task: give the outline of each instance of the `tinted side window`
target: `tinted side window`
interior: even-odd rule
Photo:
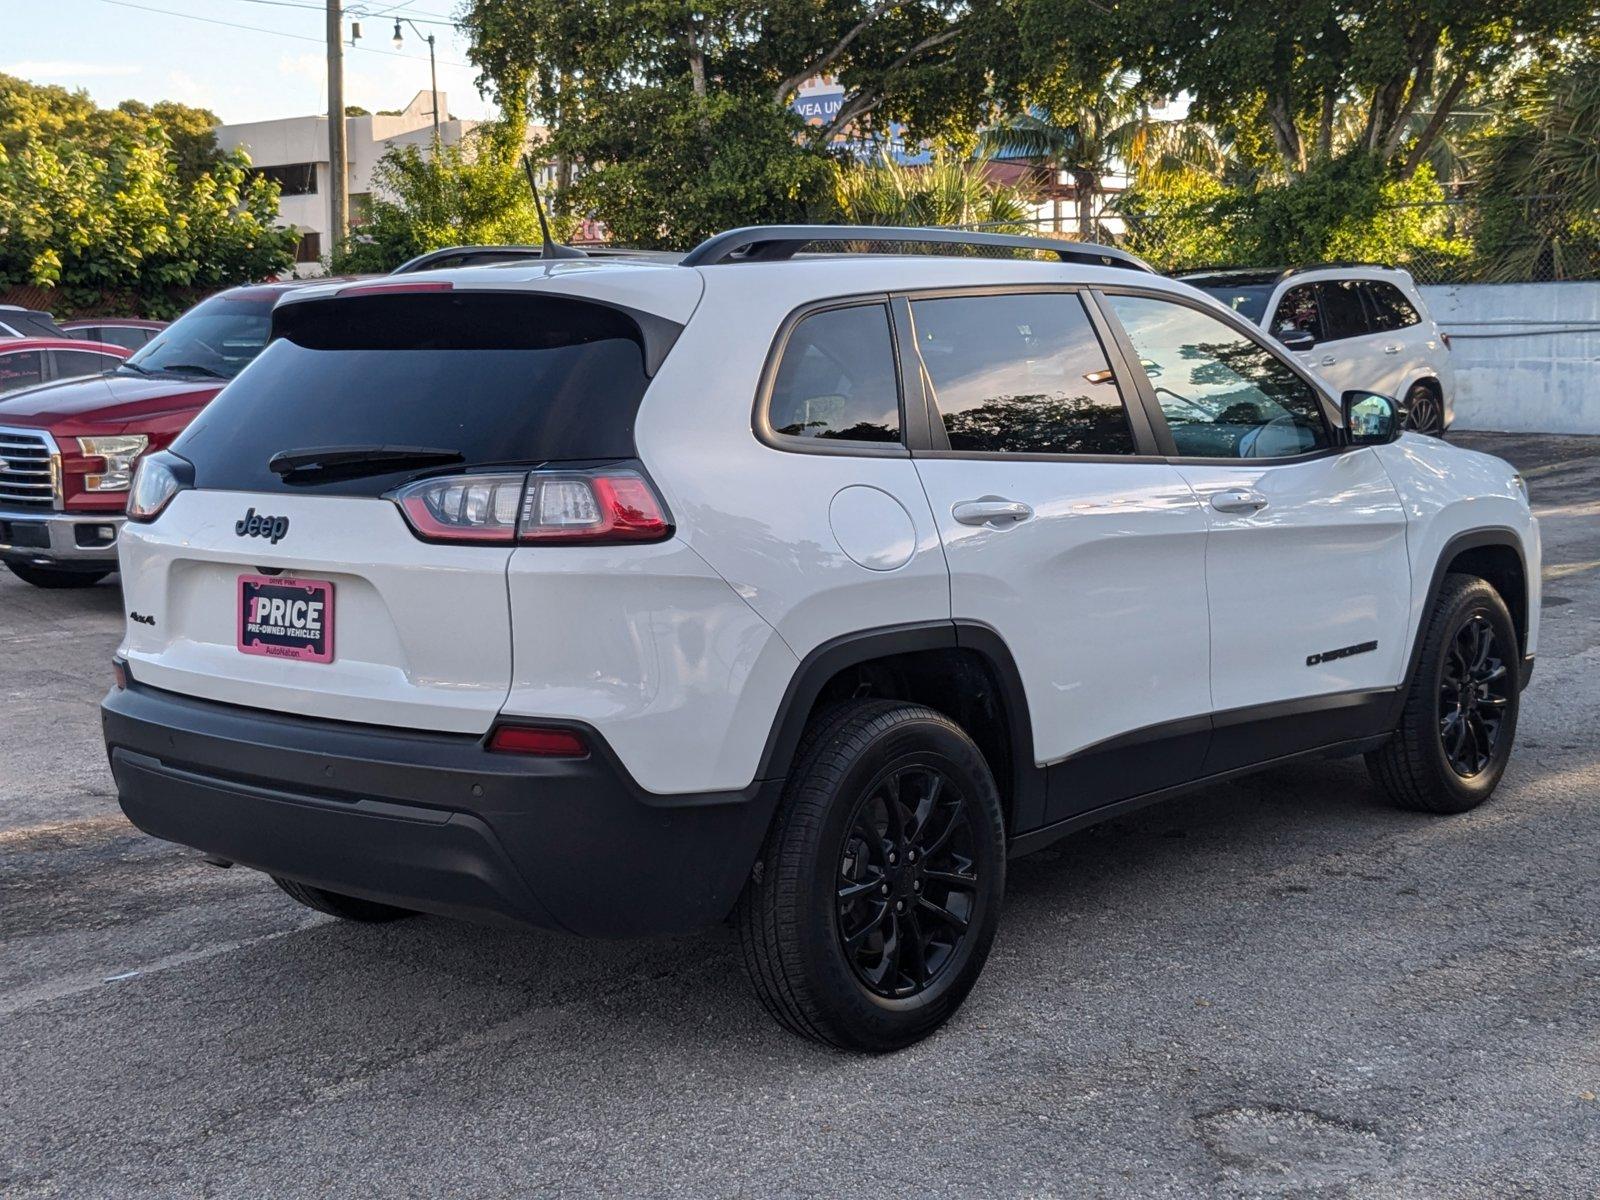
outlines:
[[[1311,333],[1319,342],[1327,339],[1316,295],[1314,285],[1300,285],[1287,291],[1280,301],[1271,330],[1276,334],[1299,330]]]
[[[1106,455],[1135,453],[1133,437],[1113,373],[1079,297],[1068,292],[923,299],[911,304],[916,341],[952,450]]]
[[[64,378],[102,373],[115,367],[119,360],[112,355],[82,351],[53,351],[57,377]]]
[[[1151,383],[1180,455],[1237,458],[1277,458],[1306,453],[1330,446],[1331,440],[1316,391],[1272,352],[1208,314],[1173,302],[1125,294],[1106,297],[1127,333]]]
[[[1420,316],[1415,308],[1400,290],[1392,284],[1375,281],[1362,281],[1357,285],[1366,298],[1371,313],[1373,328],[1379,331],[1393,331],[1420,323]]]
[[[887,307],[878,303],[822,311],[803,318],[789,335],[768,402],[768,421],[775,432],[789,436],[840,441],[891,443],[900,441],[899,393]]]
[[[0,354],[0,392],[5,392],[39,383],[43,377],[43,354],[39,351],[25,351],[8,354]]]
[[[1341,280],[1317,284],[1326,330],[1326,341],[1364,335],[1371,332],[1357,280]]]

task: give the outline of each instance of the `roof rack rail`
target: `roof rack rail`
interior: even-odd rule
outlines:
[[[1153,268],[1130,252],[1100,244],[938,227],[903,227],[817,224],[757,226],[738,228],[720,233],[699,244],[682,259],[682,265],[694,267],[744,262],[788,260],[808,245],[819,242],[855,241],[1032,250],[1054,254],[1060,261],[1088,265],[1117,267],[1153,273]]]

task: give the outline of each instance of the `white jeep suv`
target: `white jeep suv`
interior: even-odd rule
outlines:
[[[1178,276],[1271,333],[1336,390],[1365,389],[1403,398],[1406,428],[1437,436],[1453,422],[1454,381],[1449,339],[1432,318],[1411,274],[1406,271],[1372,264],[1332,263],[1281,271],[1219,270],[1186,273]]]
[[[347,919],[383,920],[418,911],[606,936],[682,932],[733,918],[760,998],[789,1028],[838,1046],[880,1050],[912,1043],[950,1017],[979,976],[998,923],[1008,857],[1203,783],[1306,755],[1365,754],[1381,790],[1409,809],[1457,813],[1487,800],[1505,769],[1539,631],[1539,536],[1518,476],[1503,461],[1400,432],[1392,400],[1357,391],[1338,399],[1256,327],[1117,250],[983,234],[799,226],[734,230],[671,265],[634,260],[519,262],[299,290],[277,304],[269,346],[171,446],[141,464],[119,548],[129,622],[102,717],[122,807],[147,832],[269,873],[298,901]],[[865,253],[912,240],[933,254]]]

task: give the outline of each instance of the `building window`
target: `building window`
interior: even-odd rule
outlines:
[[[296,249],[295,262],[303,264],[321,262],[321,236],[319,232],[304,232],[301,236]]]
[[[317,194],[316,163],[298,163],[255,168],[257,175],[277,183],[283,196]]]

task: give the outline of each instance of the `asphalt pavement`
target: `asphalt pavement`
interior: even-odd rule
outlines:
[[[1562,1198],[1600,1193],[1600,439],[1461,435],[1454,440],[1509,457],[1528,477],[1545,538],[1543,641],[1509,773],[1492,803],[1464,817],[1425,817],[1386,808],[1357,761],[1300,764],[1201,792],[1096,828],[1013,864],[1003,925],[986,973],[957,1019],[919,1047],[878,1059],[827,1053],[772,1024],[746,987],[730,931],[665,941],[594,942],[421,918],[378,927],[342,924],[296,906],[261,874],[208,867],[187,851],[140,835],[120,815],[96,717],[123,618],[115,578],[87,592],[38,592],[0,571],[0,1195],[31,1196],[868,1196]]]

